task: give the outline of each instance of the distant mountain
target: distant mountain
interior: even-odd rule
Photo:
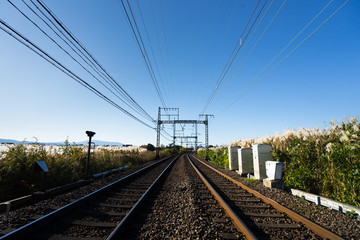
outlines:
[[[108,145],[111,146],[123,146],[124,144],[117,142],[110,142],[99,140],[92,140],[93,143],[95,143],[95,145],[100,146]],[[88,145],[88,141],[84,141],[80,142],[76,142],[76,144],[81,145]]]
[[[0,139],[0,143],[15,144],[17,144],[21,142],[21,141],[14,140],[10,139]]]
[[[92,140],[93,143],[98,146],[102,146],[106,145],[113,146],[123,146],[124,144],[117,142],[110,142],[98,140]],[[15,144],[21,143],[22,141],[15,140],[11,139],[0,139],[0,143]],[[62,142],[38,142],[39,144],[50,145],[63,145],[66,143]],[[72,145],[74,144],[81,145],[87,145],[88,143],[88,141],[83,141],[79,142],[68,142]],[[30,141],[24,141],[25,144],[33,144],[36,142]]]

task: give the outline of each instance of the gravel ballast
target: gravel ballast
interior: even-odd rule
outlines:
[[[128,233],[128,238],[135,239],[238,239],[244,236],[236,230],[231,221],[227,216],[193,169],[183,154],[172,168],[169,174],[159,185],[155,191],[152,198],[147,203],[148,208],[143,209],[139,217],[140,219]]]
[[[242,177],[234,171],[223,169],[211,163],[207,162],[210,165],[236,180],[257,191],[267,197],[292,210],[297,213],[314,222],[345,239],[357,240],[360,239],[360,221],[356,218],[352,218],[340,212],[328,208],[322,207],[298,197],[296,197],[285,191],[278,189],[271,189],[264,186],[262,182],[255,180],[251,180]]]
[[[101,188],[111,183],[136,171],[154,162],[155,161],[149,161],[149,162],[140,166],[137,166],[122,172],[115,173],[104,178],[95,180],[89,184],[62,194],[34,203],[34,204],[10,211],[9,216],[5,213],[2,212],[0,215],[0,236],[1,236],[9,232],[29,223],[40,217],[49,213],[69,203]]]
[[[147,209],[143,216],[146,221],[141,223],[142,224],[136,232],[137,238],[150,238],[161,239],[166,237],[171,238],[188,238],[211,239],[231,238],[234,235],[232,223],[228,221],[221,220],[225,213],[215,204],[211,203],[212,199],[210,194],[199,186],[203,184],[197,182],[196,177],[184,170],[186,168],[185,163],[180,159],[179,163],[173,167],[173,175],[168,175],[167,180],[172,179],[177,181],[164,182],[164,191],[159,189],[160,197],[153,200],[153,205]],[[294,211],[334,233],[346,239],[360,239],[360,221],[337,211],[322,207],[320,207],[315,204],[294,196],[284,190],[265,188],[261,181],[253,181],[243,178],[235,172],[222,169],[212,164],[211,165],[229,176]],[[20,227],[49,212],[104,186],[140,168],[138,167],[120,173],[114,174],[103,179],[95,181],[90,184],[74,190],[10,212],[9,217],[9,222],[6,221],[7,216],[3,212],[0,216],[0,231],[15,229]],[[208,205],[200,205],[204,202],[208,202]],[[234,234],[237,238],[242,236]],[[165,222],[164,218],[170,220]]]

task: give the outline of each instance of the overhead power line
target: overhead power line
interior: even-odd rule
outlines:
[[[216,83],[201,112],[204,113],[212,100],[218,89],[232,65],[242,46],[242,38],[254,15],[258,7],[261,0],[259,0],[252,13],[249,19],[234,48],[227,62]],[[253,22],[244,38],[244,42],[251,31],[258,18],[260,15],[268,0],[266,0]]]
[[[154,121],[154,119],[133,99],[119,84],[108,72],[90,52],[84,46],[75,36],[61,21],[50,9],[50,8],[46,6],[44,2],[40,0],[37,0],[38,3],[57,24],[57,25],[32,1],[34,0],[30,0],[33,4],[43,15],[43,16],[47,18],[49,22],[53,24],[58,31],[68,40],[68,42],[76,48],[82,56],[83,56],[92,64],[88,66],[94,65],[95,69],[92,67],[93,70],[113,88],[125,99],[127,105],[144,117],[150,120],[150,121]],[[81,57],[88,65],[89,63]],[[72,48],[75,53],[78,52]],[[24,3],[31,9],[25,2]],[[61,39],[66,42],[62,37]],[[54,29],[50,28],[55,32]],[[61,28],[59,30],[58,26]],[[70,39],[67,37],[69,35]],[[43,19],[39,16],[43,21]]]
[[[154,129],[153,127],[147,124],[135,116],[130,113],[120,106],[111,100],[99,91],[77,75],[67,68],[57,60],[49,55],[48,53],[43,50],[27,38],[21,34],[0,18],[0,29],[2,30],[18,41],[37,54],[45,60],[54,66],[80,84],[92,92],[96,95],[104,100],[133,119],[152,129]]]
[[[130,4],[128,0],[126,0],[127,4],[127,8],[123,0],[121,0],[121,6],[125,14],[126,18],[128,21],[129,25],[137,44],[149,73],[154,85],[157,92],[157,94],[164,108],[166,105],[154,71],[149,57],[139,29],[137,24]]]
[[[264,30],[259,37],[256,42],[243,60],[240,65],[232,76],[227,82],[227,84],[223,89],[219,97],[222,95],[236,75],[248,58],[253,51],[256,47],[273,22],[280,12],[287,1],[288,0],[284,0],[283,4],[281,5]],[[250,40],[251,39],[249,39],[246,45],[246,47]],[[261,22],[260,22],[257,27],[259,26]],[[240,56],[239,56],[237,60],[238,61]],[[244,50],[243,48],[242,53]],[[222,86],[218,87],[221,88],[221,87]]]
[[[103,86],[113,94],[120,100],[125,104],[136,112],[144,117],[149,119],[150,121],[154,120],[151,117],[146,115],[142,112],[135,108],[113,91],[98,78],[88,69],[83,65],[76,59],[53,38],[48,34],[27,15],[22,11],[14,4],[9,0],[7,1],[18,11],[29,21],[36,27],[47,37],[54,43],[72,59],[78,64],[95,79]],[[119,93],[124,97],[124,93],[120,92],[119,91],[118,89],[111,85],[107,79],[103,79]],[[40,17],[31,7],[24,2],[38,17]],[[58,36],[57,32],[55,32]]]
[[[350,1],[348,0],[345,2],[327,18],[314,30],[305,38],[293,49],[285,56],[274,66],[260,78],[256,79],[259,75],[258,73],[254,78],[249,81],[248,85],[252,82],[254,82],[247,90],[238,97],[230,104],[220,112],[217,115],[221,114],[228,109],[234,104],[237,102],[260,82],[277,67],[286,59],[298,48],[306,41],[316,32],[328,21],[339,11]],[[318,14],[314,17],[316,18],[319,14]],[[324,8],[327,8],[327,4]],[[334,0],[331,0],[330,3],[333,1]],[[322,13],[324,9],[321,10]],[[312,18],[311,22],[314,20]]]
[[[162,82],[161,74],[158,62],[156,57],[155,52],[152,46],[151,39],[150,41],[150,36],[146,25],[140,5],[139,1],[138,0],[136,1],[139,12],[141,19],[141,21],[144,27],[145,32],[149,47],[150,47],[150,51],[153,57],[154,62],[160,81]],[[162,60],[163,64],[164,66],[164,62]]]

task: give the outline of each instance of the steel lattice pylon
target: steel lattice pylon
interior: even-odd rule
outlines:
[[[179,120],[179,109],[177,108],[163,108],[159,107],[158,110],[157,131],[157,136],[156,147],[157,151],[156,154],[158,158],[159,156],[160,142],[160,135],[161,125],[164,124],[172,124],[173,126],[173,143],[175,146],[175,139],[178,138],[194,138],[195,140],[195,151],[197,151],[198,139],[197,134],[197,125],[200,124],[204,124],[205,126],[205,141],[206,155],[206,159],[209,159],[208,152],[209,141],[208,128],[208,121],[209,117],[214,117],[214,115],[210,114],[200,114],[199,116],[200,118],[205,117],[205,120]],[[195,136],[185,136],[179,137],[175,136],[176,123],[177,124],[194,124],[195,128]],[[168,120],[162,120],[161,117],[164,116],[168,117]],[[167,112],[168,113],[162,114],[161,110],[163,110]],[[176,113],[171,113],[171,112],[175,112]]]

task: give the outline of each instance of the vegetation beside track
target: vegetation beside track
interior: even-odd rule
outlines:
[[[87,158],[87,147],[72,145],[65,141],[65,145],[54,151],[47,151],[43,145],[33,145],[30,147],[23,144],[18,144],[10,148],[8,152],[0,159],[0,202],[33,193],[32,192],[40,190],[42,182],[42,173],[35,171],[35,161],[45,161],[48,167],[49,171],[45,176],[44,188],[48,189],[77,181],[85,177],[85,169]],[[155,159],[155,151],[140,151],[136,149],[128,151],[99,148],[91,154],[90,166],[89,170],[90,174],[101,172],[125,166],[134,167]],[[169,156],[174,153],[175,149],[164,149],[159,152],[161,157]]]
[[[294,188],[326,197],[339,201],[360,207],[360,127],[359,118],[353,117],[348,117],[340,122],[333,120],[330,127],[320,130],[319,128],[311,129],[287,130],[274,136],[269,136],[253,139],[243,139],[232,142],[231,146],[235,146],[251,148],[252,144],[271,144],[273,148],[273,159],[284,163],[283,178],[285,185]],[[209,150],[210,161],[215,164],[223,168],[227,168],[228,160],[228,149],[225,147]],[[205,151],[199,151],[200,157],[205,157]]]
[[[228,147],[224,146],[220,146],[222,147],[217,147],[209,148],[209,153],[210,162],[222,168],[227,169],[229,168],[228,153]],[[198,154],[201,157],[205,159],[206,154],[206,150],[204,149],[199,149]]]

